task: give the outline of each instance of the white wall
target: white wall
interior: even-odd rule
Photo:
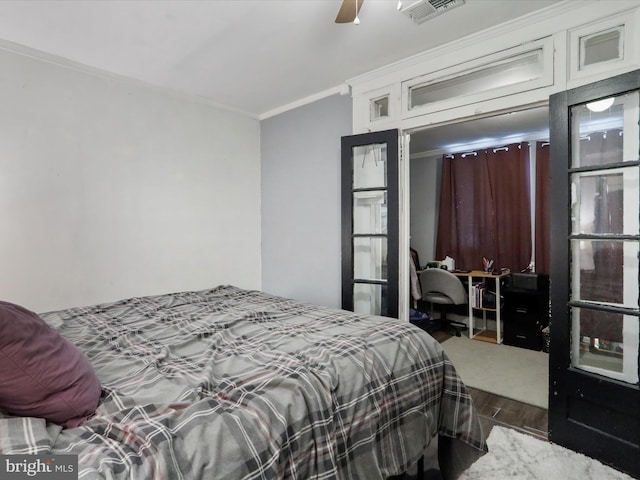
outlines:
[[[341,237],[340,162],[341,136],[351,134],[351,97],[334,95],[262,121],[262,258],[263,266],[262,289],[270,293],[335,308],[341,306]]]
[[[136,83],[65,67],[0,48],[0,299],[41,311],[83,305],[133,296],[203,288],[228,283],[247,288],[260,288],[260,126],[257,120]]]
[[[423,267],[429,260],[436,260],[435,255],[437,228],[437,219],[439,199],[439,184],[442,155],[436,157],[422,158],[413,158],[410,162],[410,246],[418,251],[420,261]]]

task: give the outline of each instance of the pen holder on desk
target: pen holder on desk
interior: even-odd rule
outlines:
[[[491,273],[493,265],[494,261],[492,260],[490,260],[485,257],[484,256],[482,260],[483,264],[483,270],[485,274]]]

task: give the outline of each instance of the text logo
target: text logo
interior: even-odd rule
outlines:
[[[78,480],[78,459],[77,455],[53,455],[41,454],[39,455],[0,455],[0,478],[3,480],[24,480],[35,479],[58,480]]]

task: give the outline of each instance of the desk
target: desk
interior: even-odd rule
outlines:
[[[494,274],[486,273],[481,270],[475,270],[471,271],[452,271],[453,274],[459,277],[467,277],[468,287],[468,307],[469,337],[475,339],[495,343],[502,343],[503,337],[503,333],[501,329],[501,280],[509,275],[509,273]],[[495,287],[496,301],[495,308],[487,308],[483,307],[481,302],[474,302],[476,290],[474,283],[474,279],[476,283],[483,282],[487,283],[488,279],[493,279],[495,282]],[[483,312],[484,327],[474,334],[474,310],[479,310]],[[487,327],[486,311],[491,311],[495,312],[496,318],[496,330],[488,330]]]

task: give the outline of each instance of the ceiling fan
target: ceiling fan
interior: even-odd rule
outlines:
[[[364,0],[343,0],[335,21],[335,23],[353,23],[357,17]]]
[[[411,0],[408,5],[404,6],[402,1],[398,1],[397,10],[412,19],[415,23],[420,24],[433,17],[446,12],[465,3],[465,0]],[[335,21],[337,23],[354,23],[359,24],[358,14],[365,0],[343,0],[339,11]]]

